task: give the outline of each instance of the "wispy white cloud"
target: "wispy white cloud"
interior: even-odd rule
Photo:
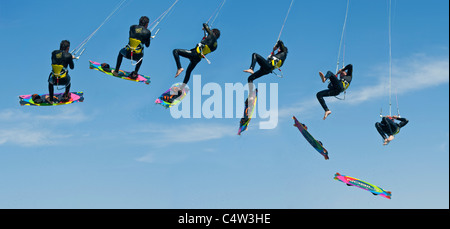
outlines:
[[[80,123],[90,119],[79,107],[67,107],[49,115],[45,115],[31,111],[28,112],[24,109],[6,109],[0,111],[0,145],[11,144],[27,147],[35,146],[56,145],[63,139],[70,138],[70,135],[63,135],[55,134],[55,131],[47,124],[57,125],[71,123]]]
[[[449,60],[448,56],[441,59],[437,59],[421,55],[417,55],[400,61],[396,61],[393,65],[392,80],[392,92],[400,95],[404,93],[428,88],[444,84],[449,82]],[[384,71],[375,74],[382,76],[377,84],[373,86],[362,87],[360,89],[348,94],[348,101],[352,104],[358,104],[373,99],[386,96],[387,90],[389,83],[389,77],[385,69]]]
[[[311,110],[311,107],[314,107],[318,105],[318,101],[317,101],[316,97],[312,97],[308,100],[305,100],[300,102],[294,103],[289,107],[280,109],[279,112],[279,117],[282,118],[291,117],[295,114],[303,113],[303,114]]]
[[[27,147],[34,146],[52,145],[56,144],[56,138],[52,137],[51,132],[47,131],[36,130],[28,127],[24,128],[15,128],[4,130],[0,128],[0,145],[8,143],[15,144]]]
[[[190,156],[183,151],[183,144],[190,144],[220,139],[228,137],[235,137],[237,133],[237,126],[218,124],[209,124],[205,125],[193,124],[189,124],[181,125],[173,124],[169,126],[152,123],[150,123],[140,127],[139,129],[134,129],[131,135],[132,137],[139,133],[140,139],[133,139],[132,141],[137,140],[141,144],[150,144],[155,151],[144,155],[134,160],[144,163],[161,164],[175,164],[185,160]],[[214,147],[208,147],[200,150],[205,153],[213,153],[217,151]],[[176,147],[168,149],[167,146],[177,145]],[[147,139],[144,141],[141,139]]]
[[[3,122],[20,121],[29,120],[33,120],[33,122],[48,121],[57,122],[61,122],[68,123],[66,122],[78,123],[83,122],[88,120],[90,118],[78,107],[73,106],[62,109],[57,113],[47,114],[49,115],[35,114],[37,113],[32,111],[28,112],[22,109],[6,109],[0,111],[0,122],[5,121]]]
[[[148,124],[138,130],[133,131],[142,134],[146,133],[152,136],[149,141],[150,143],[155,144],[161,146],[165,146],[178,143],[191,143],[200,142],[224,138],[234,136],[237,134],[237,127],[235,126],[219,124],[210,124],[204,125],[192,124],[182,125],[164,126],[157,124]]]
[[[141,157],[135,159],[136,161],[144,163],[161,164],[175,164],[180,162],[188,158],[190,156],[187,154],[183,154],[183,152],[177,151],[165,151],[167,152],[156,153],[152,152],[145,155]]]
[[[150,154],[147,154],[141,157],[136,159],[136,161],[140,162],[151,163],[155,162],[155,157],[152,153],[148,153]]]

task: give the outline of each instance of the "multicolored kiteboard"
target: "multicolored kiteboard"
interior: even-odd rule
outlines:
[[[148,76],[140,75],[135,79],[130,78],[131,72],[123,71],[124,70],[119,70],[119,72],[118,76],[114,76],[111,71],[115,69],[113,68],[105,67],[105,65],[102,66],[102,64],[92,61],[88,61],[90,62],[90,69],[93,69],[104,73],[110,76],[112,76],[123,79],[135,82],[139,82],[144,83],[148,85],[151,83],[150,77]]]
[[[386,191],[379,187],[356,178],[351,177],[342,175],[338,173],[336,173],[334,179],[340,181],[344,183],[348,186],[354,186],[370,192],[374,195],[379,196],[377,195],[384,197],[388,199],[391,199],[392,194],[390,191]]]
[[[248,130],[248,127],[250,122],[253,117],[253,116],[256,106],[258,94],[258,90],[257,88],[253,94],[254,96],[253,102],[250,107],[249,105],[248,98],[247,99],[245,102],[245,107],[244,116],[241,120],[240,123],[240,127],[238,132],[238,136],[239,135],[243,134],[241,133]]]
[[[329,160],[328,152],[323,146],[322,142],[316,140],[307,130],[307,126],[299,122],[295,116],[293,118],[295,122],[294,126],[298,128],[307,141],[323,156],[324,156],[325,160]]]
[[[185,98],[190,90],[187,86],[183,88],[182,94],[178,97],[179,88],[181,88],[182,84],[183,83],[177,83],[170,88],[159,97],[154,103],[159,104],[167,109],[177,105]]]
[[[70,98],[65,100],[63,98],[63,94],[54,94],[53,104],[51,104],[46,100],[49,96],[49,94],[45,94],[37,95],[39,94],[27,95],[23,95],[19,96],[21,106],[57,106],[70,104],[78,102],[82,102],[84,101],[83,92],[73,92],[71,93],[70,94]]]

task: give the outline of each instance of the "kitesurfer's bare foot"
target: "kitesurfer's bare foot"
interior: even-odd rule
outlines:
[[[114,70],[111,70],[111,72],[113,75],[117,77],[118,75],[119,77],[119,73]]]
[[[179,94],[179,91],[182,90],[178,87],[173,87],[171,93],[171,95],[175,95]]]
[[[394,136],[390,136],[387,140],[389,141],[387,142],[390,142],[394,140],[396,138]]]
[[[254,70],[250,69],[246,70],[243,71],[251,74],[254,74]]]
[[[136,80],[138,77],[138,73],[135,71],[133,71],[129,76],[130,79]]]
[[[319,72],[319,74],[323,83],[327,82],[326,81],[325,75],[321,72]]]
[[[178,70],[175,77],[176,79],[184,70],[185,69],[182,68],[178,69]]]
[[[323,119],[324,120],[326,120],[329,115],[331,115],[332,112],[330,111],[326,111],[325,115]]]
[[[61,99],[61,102],[66,102],[70,101],[71,97],[71,94],[67,93],[64,93]]]
[[[385,146],[389,144],[389,143],[388,139],[385,139],[383,145]]]
[[[47,97],[45,98],[47,102],[51,105],[53,105],[54,101],[53,103],[53,99],[52,101],[49,96],[45,96]]]
[[[249,106],[251,104],[252,106],[255,100],[255,97],[250,97],[249,100]]]

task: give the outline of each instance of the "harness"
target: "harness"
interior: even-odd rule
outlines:
[[[269,56],[269,60],[272,66],[272,73],[276,75],[276,76],[280,78],[284,78],[283,71],[282,73],[281,67],[283,63],[283,61],[274,56],[272,52],[271,56]],[[280,75],[278,75],[275,71],[277,68],[280,72]]]
[[[400,128],[397,128],[396,132],[393,134],[394,136],[400,133]]]
[[[275,69],[279,69],[282,66],[283,62],[282,60],[277,58],[278,57],[272,56],[269,58],[271,59],[271,63],[273,67],[274,71]]]
[[[131,53],[135,53],[138,54],[142,53],[143,48],[142,45],[141,41],[137,39],[131,38],[129,38],[129,43],[126,48],[127,48],[127,51],[131,51]]]
[[[52,76],[53,76],[58,79],[61,79],[66,77],[67,75],[67,69],[62,65],[58,65],[54,64],[53,66],[52,64]]]
[[[131,53],[131,59],[133,62],[133,55],[136,54],[141,54],[143,50],[143,46],[141,41],[137,39],[131,38],[129,38],[129,42],[126,47],[127,51],[130,51]],[[142,58],[135,64],[132,65],[136,65],[143,60],[142,59]]]
[[[197,46],[196,50],[198,54],[202,56],[203,59],[204,57],[204,56],[212,52],[211,51],[211,50],[208,45],[205,45],[201,43],[200,42]]]
[[[57,82],[56,83],[57,89],[60,90],[64,89],[66,87],[62,88],[59,88],[59,80],[64,78],[67,77],[67,73],[68,73],[67,69],[62,65],[53,64],[52,67],[52,73],[51,73],[53,77],[55,77]]]
[[[342,84],[343,84],[344,92],[349,88],[350,84],[351,83],[349,83],[345,80],[341,80]]]
[[[206,57],[206,55],[212,52],[210,47],[209,46],[205,44],[199,43],[197,46],[196,50],[197,54],[201,57],[199,58],[203,58],[209,63],[207,64],[211,64],[211,63]],[[216,46],[217,44],[218,43],[213,44]]]
[[[349,81],[348,83],[345,79],[341,80],[340,80],[343,86],[344,98],[340,98],[337,96],[334,97],[338,99],[341,100],[346,100],[346,93],[348,92],[346,92],[350,85]]]

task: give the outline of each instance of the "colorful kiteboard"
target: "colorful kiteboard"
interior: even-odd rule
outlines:
[[[299,122],[295,116],[293,118],[295,122],[294,126],[298,128],[307,141],[323,156],[324,156],[325,160],[329,160],[328,151],[324,148],[322,143],[321,142],[316,140],[307,130],[307,127],[303,124]]]
[[[177,105],[186,97],[188,92],[190,91],[188,87],[186,85],[183,90],[181,95],[179,97],[178,94],[179,89],[182,85],[182,83],[177,83],[161,95],[154,103],[159,104],[167,109]]]
[[[114,76],[111,71],[115,69],[114,68],[102,67],[102,64],[93,61],[89,61],[90,63],[90,69],[92,69],[97,70],[106,74],[110,76],[112,76],[123,79],[135,82],[139,82],[144,83],[148,85],[151,83],[150,77],[148,76],[140,75],[135,79],[130,78],[131,72],[123,71],[124,70],[119,70],[119,72],[118,76]]]
[[[254,98],[253,102],[249,107],[248,97],[247,100],[245,102],[245,106],[244,117],[241,119],[240,124],[240,129],[239,127],[238,135],[239,135],[243,134],[241,133],[248,130],[248,127],[251,120],[253,116],[256,106],[258,94],[258,90],[257,88],[253,94]]]
[[[63,100],[63,94],[54,94],[53,104],[51,104],[46,100],[49,96],[48,94],[44,94],[38,95],[39,94],[29,95],[23,95],[19,96],[21,106],[54,106],[65,105],[84,101],[83,92],[73,92],[71,93],[70,94],[70,98],[67,100]]]
[[[390,191],[386,191],[379,187],[356,178],[351,177],[342,175],[338,173],[336,173],[334,179],[340,181],[344,183],[348,186],[354,186],[370,192],[374,195],[379,196],[377,195],[384,197],[388,199],[391,199],[392,194]]]

